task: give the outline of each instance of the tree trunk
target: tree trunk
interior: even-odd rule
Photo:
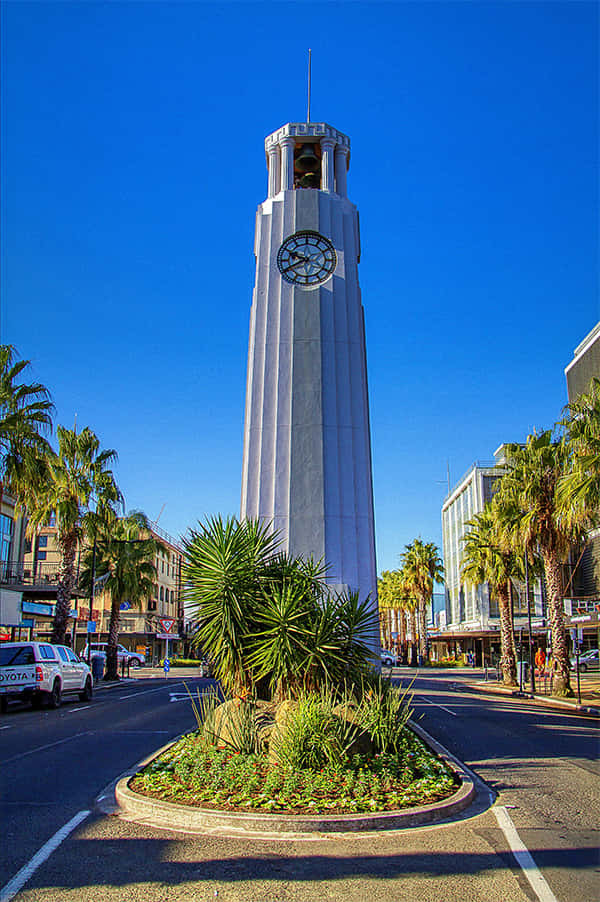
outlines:
[[[497,592],[500,616],[501,655],[500,662],[503,674],[504,684],[508,686],[517,686],[517,675],[514,639],[508,583],[503,583],[496,588]]]
[[[386,648],[388,627],[387,623],[388,619],[388,609],[380,609],[380,640],[383,648]]]
[[[542,550],[542,556],[548,597],[547,601],[549,617],[552,635],[552,694],[561,697],[572,697],[573,693],[570,682],[570,666],[565,631],[562,584],[562,574],[561,565],[557,554],[552,550]]]
[[[75,577],[75,568],[74,564],[77,547],[77,536],[69,534],[58,542],[61,552],[61,561],[52,633],[51,640],[52,644],[64,644],[66,631],[71,607],[71,595]]]
[[[413,607],[410,611],[410,626],[412,635],[411,656],[410,666],[417,666],[417,617],[415,609]]]
[[[402,609],[400,611],[400,645],[401,663],[405,665],[408,663],[407,646],[406,611]]]
[[[427,599],[425,595],[419,598],[418,612],[419,620],[419,663],[421,664],[425,662],[427,655]]]
[[[399,652],[399,611],[397,607],[392,610],[392,631],[396,636],[395,640],[393,640],[393,647],[391,650],[398,654]]]
[[[106,669],[105,680],[116,680],[119,678],[118,671],[118,651],[117,649],[119,636],[120,616],[120,599],[111,599],[111,609],[107,644],[106,651]]]

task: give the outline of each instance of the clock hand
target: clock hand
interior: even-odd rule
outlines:
[[[303,257],[302,259],[297,262],[293,263],[286,267],[281,270],[282,274],[283,273],[290,271],[290,270],[295,268],[300,264],[309,261],[305,261]]]

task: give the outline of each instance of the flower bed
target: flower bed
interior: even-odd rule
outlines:
[[[270,762],[267,755],[242,753],[206,746],[198,732],[186,735],[136,775],[129,785],[135,792],[165,801],[211,809],[244,812],[252,811],[297,814],[324,814],[387,811],[427,804],[449,797],[457,790],[458,780],[446,764],[430,751],[410,729],[404,727],[396,755],[376,754],[371,757],[355,755],[350,761],[325,765],[321,770],[290,768]]]

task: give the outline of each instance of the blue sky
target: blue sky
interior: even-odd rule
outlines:
[[[255,210],[268,190],[263,138],[287,121],[305,120],[307,48],[312,47],[312,120],[327,121],[350,136],[353,147],[347,188],[360,213],[362,248],[360,275],[366,319],[373,454],[378,570],[395,568],[400,551],[418,535],[441,545],[441,510],[449,465],[451,484],[477,459],[489,459],[502,441],[521,441],[531,429],[552,426],[566,401],[564,370],[578,344],[598,320],[598,5],[584,2],[421,3],[30,3],[5,1],[2,6],[2,282],[1,341],[13,343],[54,395],[58,423],[90,427],[119,454],[118,478],[130,509],[139,507],[175,536],[209,514],[239,511],[248,325],[254,269],[252,252]]]

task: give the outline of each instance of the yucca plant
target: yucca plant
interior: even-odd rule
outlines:
[[[200,623],[193,644],[200,646],[213,663],[215,671],[225,690],[235,693],[251,690],[255,678],[248,660],[251,647],[249,640],[254,621],[254,614],[261,592],[259,574],[275,553],[279,540],[268,526],[252,520],[239,521],[232,517],[225,519],[218,516],[208,519],[206,523],[183,540],[185,555],[182,574],[184,586],[183,596],[193,618]]]
[[[306,769],[319,770],[327,765],[340,763],[347,759],[357,737],[363,730],[361,726],[353,720],[334,712],[345,707],[339,701],[336,691],[323,686],[321,691],[308,693],[301,696],[295,707],[291,709],[286,719],[284,729],[275,731],[272,737],[272,745],[277,761],[281,764],[292,769]]]
[[[389,679],[377,675],[364,680],[362,696],[356,715],[357,720],[370,736],[376,751],[383,754],[397,754],[402,740],[402,730],[414,711],[411,707],[412,695],[412,682],[404,689],[392,685]]]

